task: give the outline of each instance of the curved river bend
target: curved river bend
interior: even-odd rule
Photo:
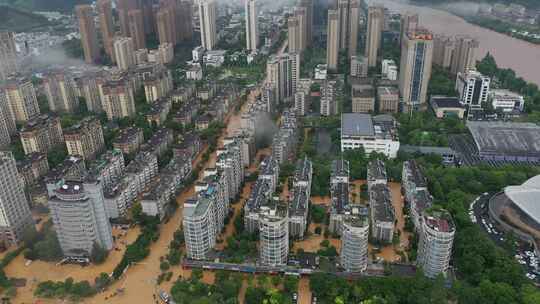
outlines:
[[[476,38],[480,43],[479,53],[477,56],[479,61],[489,51],[495,58],[499,67],[510,68],[527,81],[535,83],[540,86],[540,45],[530,43],[484,28],[468,23],[463,19],[448,12],[427,7],[412,5],[404,2],[391,0],[369,0],[368,3],[373,4],[381,4],[393,12],[413,12],[419,15],[421,26],[425,27],[437,34],[443,34],[452,36],[466,34]]]

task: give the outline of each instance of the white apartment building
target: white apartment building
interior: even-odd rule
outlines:
[[[48,205],[50,209],[52,219],[59,243],[65,257],[90,257],[95,242],[106,251],[112,249],[113,245],[112,231],[105,205],[102,186],[99,181],[92,180],[82,182],[76,181],[63,181],[59,185],[51,184],[47,184],[48,194]]]
[[[341,232],[341,240],[342,244],[340,254],[340,260],[341,266],[348,272],[362,272],[367,269],[368,257],[369,219],[364,215],[360,215],[357,207],[353,207],[352,214],[343,217]]]
[[[275,266],[286,265],[289,252],[289,225],[288,220],[287,207],[277,202],[272,202],[276,204],[268,209],[265,208],[260,211],[259,225],[260,247],[260,263],[264,265]]]
[[[418,251],[417,266],[421,267],[425,275],[430,278],[434,278],[441,273],[445,274],[448,269],[452,253],[453,240],[456,228],[450,215],[446,210],[435,210],[429,209],[424,212],[422,220],[422,229],[420,233],[420,237],[418,247]]]
[[[188,258],[198,260],[205,260],[209,251],[214,247],[218,231],[215,226],[216,220],[214,202],[207,198],[198,198],[196,199],[188,200],[184,203],[183,218],[183,227],[186,246],[186,254]]]
[[[458,73],[457,76],[455,88],[459,93],[460,101],[462,104],[467,106],[471,108],[481,108],[488,100],[490,88],[490,78],[481,74],[480,72],[471,70],[466,73]]]

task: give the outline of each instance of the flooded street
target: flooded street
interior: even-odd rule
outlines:
[[[382,4],[391,11],[396,12],[413,12],[419,14],[420,24],[437,34],[454,35],[469,35],[477,39],[480,43],[477,59],[480,60],[488,52],[494,56],[499,67],[514,69],[517,75],[522,77],[526,80],[540,85],[540,45],[531,43],[521,40],[484,28],[469,23],[463,19],[447,12],[426,7],[417,6],[406,3],[402,1],[390,0],[369,0],[368,3],[373,4]]]

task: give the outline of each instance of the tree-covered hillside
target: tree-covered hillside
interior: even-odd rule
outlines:
[[[21,8],[29,10],[52,11],[63,11],[67,12],[72,11],[75,5],[80,4],[84,4],[91,3],[93,0],[0,0],[0,4],[6,4],[14,7]]]

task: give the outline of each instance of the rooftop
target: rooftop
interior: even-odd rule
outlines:
[[[343,113],[341,121],[341,131],[342,137],[366,137],[389,138],[393,139],[397,137],[396,123],[394,118],[390,115],[382,115],[372,116],[368,114],[356,113]]]
[[[408,179],[412,181],[416,186],[417,187],[427,187],[427,180],[422,171],[418,163],[414,160],[409,160],[404,163],[405,168],[407,169]]]
[[[540,128],[537,124],[529,123],[499,122],[487,121],[468,121],[467,126],[473,138],[480,153],[489,153],[515,155],[540,156]]]
[[[392,203],[390,191],[386,184],[377,184],[373,185],[370,191],[370,203],[371,211],[375,220],[385,222],[394,222],[395,218],[395,211]]]
[[[537,223],[540,223],[540,202],[538,198],[540,195],[540,175],[531,178],[519,186],[507,186],[504,190],[505,195],[522,211],[530,217]]]
[[[336,160],[332,161],[332,175],[333,177],[338,176],[349,176],[349,163],[348,161],[343,159],[338,159],[340,160]]]
[[[332,213],[342,214],[349,204],[349,183],[337,183],[332,185],[331,189],[332,203]]]
[[[426,209],[424,213],[424,220],[426,225],[431,228],[439,232],[448,232],[450,233],[455,231],[455,227],[451,216],[449,212],[445,210],[432,207],[433,208]]]
[[[432,96],[430,100],[431,106],[435,108],[463,108],[464,106],[460,103],[459,98],[455,97],[439,96]]]
[[[377,159],[369,162],[367,168],[367,180],[370,181],[383,179],[385,180],[387,179],[387,175],[386,171],[385,164],[382,160]]]

